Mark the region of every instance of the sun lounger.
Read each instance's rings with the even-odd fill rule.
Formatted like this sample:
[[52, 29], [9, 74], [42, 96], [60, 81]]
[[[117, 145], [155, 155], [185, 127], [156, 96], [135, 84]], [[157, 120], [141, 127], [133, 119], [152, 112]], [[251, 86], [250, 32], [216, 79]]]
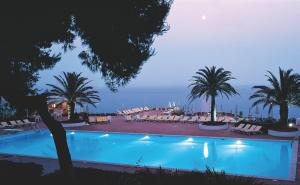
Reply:
[[181, 119], [182, 122], [186, 122], [191, 118], [189, 116], [185, 116]]
[[16, 121], [9, 121], [10, 124], [14, 127], [20, 127], [22, 125], [17, 124]]
[[241, 133], [244, 133], [250, 135], [251, 134], [255, 134], [262, 133], [261, 128], [263, 127], [261, 126], [257, 126], [253, 125], [252, 127], [246, 130], [242, 130]]
[[125, 119], [128, 123], [128, 121], [133, 121], [133, 117], [131, 115], [127, 115], [126, 114]]
[[164, 116], [160, 115], [158, 117], [157, 115], [156, 121], [159, 121], [157, 122], [162, 121], [163, 117]]
[[175, 116], [168, 116], [166, 120], [166, 122], [172, 122], [173, 121]]
[[150, 121], [156, 121], [156, 120], [158, 116], [157, 115], [153, 115]]
[[181, 118], [181, 116], [176, 116], [173, 118], [173, 122], [179, 122]]
[[23, 123], [21, 120], [17, 120], [16, 123], [20, 126], [26, 126], [28, 124]]
[[1, 121], [0, 125], [0, 129], [6, 128], [6, 126], [1, 124], [3, 123]]
[[168, 121], [168, 117], [170, 117], [166, 115], [162, 117], [162, 121], [167, 122]]
[[148, 117], [147, 120], [148, 121], [155, 121], [155, 120], [157, 116], [156, 115], [152, 115]]
[[247, 124], [245, 127], [238, 130], [240, 132], [246, 132], [253, 131], [254, 128], [255, 130], [256, 125], [251, 125], [251, 126], [247, 128]]
[[241, 128], [238, 128], [231, 130], [237, 132], [243, 132], [241, 131], [249, 129], [252, 125], [251, 124], [247, 124], [247, 125]]
[[148, 117], [148, 115], [143, 115], [140, 120], [141, 121], [146, 121]]
[[153, 115], [149, 115], [146, 119], [145, 121], [149, 121], [153, 119]]
[[238, 130], [244, 127], [246, 125], [244, 124], [240, 124], [236, 127], [232, 127], [231, 130], [232, 131]]
[[1, 122], [0, 125], [1, 130], [3, 128], [10, 128], [14, 127], [6, 122]]
[[263, 133], [262, 130], [262, 126], [256, 126], [255, 129], [250, 133], [253, 134], [262, 134]]
[[30, 125], [31, 126], [36, 125], [36, 122], [32, 122], [27, 119], [24, 119], [23, 121], [26, 125]]
[[199, 122], [205, 122], [206, 121], [205, 117], [201, 116], [199, 116], [198, 119]]
[[192, 123], [197, 122], [198, 116], [194, 116], [189, 120], [186, 122]]

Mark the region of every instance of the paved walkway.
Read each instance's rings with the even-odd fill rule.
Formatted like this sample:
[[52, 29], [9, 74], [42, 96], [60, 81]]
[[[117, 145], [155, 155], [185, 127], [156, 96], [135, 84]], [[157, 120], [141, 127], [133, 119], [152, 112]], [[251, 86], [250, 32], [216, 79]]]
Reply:
[[213, 131], [201, 130], [198, 128], [198, 124], [194, 123], [193, 124], [189, 123], [177, 123], [155, 122], [135, 122], [137, 121], [126, 122], [123, 117], [117, 116], [112, 119], [112, 123], [106, 124], [97, 124], [78, 127], [68, 128], [74, 130], [80, 130], [99, 131], [118, 132], [141, 133], [157, 134], [178, 135], [204, 136], [219, 137], [226, 137], [241, 138], [264, 139], [288, 139], [286, 138], [282, 138], [274, 137], [266, 135], [251, 135], [249, 136], [244, 134], [236, 133], [229, 130], [231, 129], [217, 131]]

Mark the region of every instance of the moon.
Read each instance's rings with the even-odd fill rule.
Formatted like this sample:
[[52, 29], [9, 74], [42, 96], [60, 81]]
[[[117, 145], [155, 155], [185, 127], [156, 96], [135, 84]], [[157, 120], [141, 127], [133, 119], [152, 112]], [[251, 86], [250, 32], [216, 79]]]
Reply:
[[204, 15], [202, 15], [201, 18], [202, 20], [206, 20], [207, 17]]

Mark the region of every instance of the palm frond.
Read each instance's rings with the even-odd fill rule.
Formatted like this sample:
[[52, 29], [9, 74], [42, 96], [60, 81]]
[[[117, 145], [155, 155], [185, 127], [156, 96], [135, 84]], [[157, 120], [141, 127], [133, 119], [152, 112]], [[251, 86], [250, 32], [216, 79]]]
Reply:
[[188, 87], [192, 87], [190, 94], [189, 99], [191, 102], [198, 98], [203, 97], [205, 97], [206, 101], [207, 101], [210, 96], [214, 96], [215, 98], [219, 93], [221, 96], [225, 96], [228, 98], [234, 95], [238, 95], [238, 93], [234, 88], [234, 87], [229, 84], [228, 81], [235, 79], [230, 71], [225, 71], [224, 68], [217, 68], [215, 65], [210, 68], [206, 66], [204, 67], [206, 68], [200, 69], [196, 72], [196, 75], [192, 77], [191, 83]]
[[101, 100], [99, 96], [99, 92], [94, 90], [92, 86], [89, 86], [90, 82], [87, 78], [81, 76], [81, 73], [69, 73], [63, 72], [63, 75], [55, 76], [53, 77], [57, 80], [58, 84], [59, 85], [47, 84], [51, 89], [49, 93], [49, 101], [61, 102], [66, 101], [67, 103], [71, 103], [72, 102], [82, 107], [84, 103], [90, 104], [94, 106], [97, 103]]

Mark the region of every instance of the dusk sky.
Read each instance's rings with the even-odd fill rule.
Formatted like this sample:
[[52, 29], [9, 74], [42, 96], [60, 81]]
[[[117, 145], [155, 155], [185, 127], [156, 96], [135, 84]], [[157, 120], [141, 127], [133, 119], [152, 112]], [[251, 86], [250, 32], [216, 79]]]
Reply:
[[[137, 78], [131, 81], [127, 86], [187, 86], [191, 78], [198, 69], [207, 66], [217, 65], [233, 72], [233, 76], [238, 79], [232, 82], [237, 85], [249, 85], [265, 83], [265, 76], [266, 70], [270, 70], [277, 73], [279, 65], [285, 69], [291, 68], [300, 73], [300, 0], [174, 0], [167, 22], [170, 26], [170, 30], [166, 33], [156, 39], [153, 46], [156, 50], [156, 55], [154, 56], [144, 64]], [[93, 85], [103, 87], [104, 83], [99, 73], [92, 73], [85, 67], [81, 66], [80, 61], [77, 56], [81, 49], [79, 39], [76, 42], [77, 49], [63, 55], [62, 61], [57, 64], [53, 70], [41, 72], [41, 77], [39, 85], [54, 82], [52, 75], [61, 74], [62, 71], [72, 71], [83, 72], [83, 75], [93, 80]]]

